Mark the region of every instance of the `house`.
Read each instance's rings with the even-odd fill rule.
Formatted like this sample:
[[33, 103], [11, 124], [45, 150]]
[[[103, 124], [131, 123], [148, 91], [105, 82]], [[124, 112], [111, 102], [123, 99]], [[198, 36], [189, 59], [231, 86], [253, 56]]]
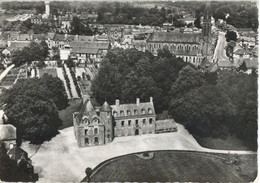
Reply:
[[215, 72], [218, 68], [218, 66], [216, 62], [213, 62], [215, 63], [209, 61], [208, 59], [204, 59], [200, 65], [199, 66], [200, 70], [204, 72]]
[[246, 59], [244, 61], [248, 70], [246, 72], [249, 74], [251, 74], [253, 70], [257, 70], [255, 71], [258, 72], [258, 58], [254, 58], [250, 57], [252, 58]]
[[31, 23], [34, 24], [42, 25], [41, 24], [43, 23], [42, 18], [42, 16], [40, 15], [35, 15], [31, 16], [30, 20], [31, 18]]
[[11, 45], [5, 48], [2, 52], [2, 54], [7, 55], [11, 55], [11, 53], [15, 50], [21, 50], [25, 47], [28, 47], [30, 45], [31, 41], [13, 41], [15, 42], [11, 42]]
[[146, 41], [144, 40], [133, 40], [133, 44], [132, 42], [134, 48], [135, 48], [139, 51], [145, 52], [146, 48]]
[[16, 140], [17, 138], [16, 133], [16, 129], [13, 125], [9, 124], [1, 124], [0, 127], [0, 142], [2, 142], [7, 150], [9, 149], [12, 144], [16, 144]]
[[229, 70], [236, 70], [239, 66], [237, 62], [229, 61], [225, 61], [219, 60], [217, 63], [218, 68], [222, 70], [224, 69]]
[[93, 42], [85, 41], [72, 41], [71, 43], [70, 41], [71, 53], [72, 54], [76, 55], [77, 60], [80, 61], [84, 61], [91, 60], [100, 61], [100, 59], [104, 57], [111, 47], [110, 43]]
[[30, 178], [29, 182], [34, 182], [38, 180], [38, 174], [36, 173], [34, 173], [34, 167], [33, 167], [31, 159], [28, 157], [28, 153], [21, 148], [15, 145], [11, 145], [11, 147], [8, 151], [7, 154], [9, 157], [11, 159], [17, 162], [17, 166], [21, 169], [23, 169], [23, 172], [28, 173]]
[[139, 98], [136, 99], [136, 103], [128, 104], [120, 104], [120, 100], [116, 100], [115, 105], [110, 105], [105, 101], [103, 105], [95, 107], [92, 104], [90, 100], [84, 100], [80, 112], [74, 112], [73, 116], [74, 134], [77, 141], [79, 147], [85, 147], [103, 145], [112, 142], [115, 137], [130, 136], [146, 134], [151, 134], [177, 131], [177, 128], [173, 120], [166, 120], [156, 121], [156, 116], [152, 97], [150, 97], [150, 101], [146, 102], [140, 102]]
[[236, 58], [249, 58], [250, 56], [250, 52], [247, 50], [243, 48], [241, 48], [237, 49], [235, 52], [234, 50], [233, 57]]

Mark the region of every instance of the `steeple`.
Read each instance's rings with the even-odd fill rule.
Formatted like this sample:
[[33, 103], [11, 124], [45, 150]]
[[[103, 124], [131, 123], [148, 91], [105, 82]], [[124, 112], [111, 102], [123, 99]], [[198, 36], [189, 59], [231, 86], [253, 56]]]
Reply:
[[90, 100], [87, 101], [89, 102], [87, 102], [85, 110], [89, 112], [92, 111], [94, 111], [94, 108]]
[[100, 111], [106, 112], [111, 111], [111, 107], [110, 106], [107, 102], [106, 100], [100, 109]]

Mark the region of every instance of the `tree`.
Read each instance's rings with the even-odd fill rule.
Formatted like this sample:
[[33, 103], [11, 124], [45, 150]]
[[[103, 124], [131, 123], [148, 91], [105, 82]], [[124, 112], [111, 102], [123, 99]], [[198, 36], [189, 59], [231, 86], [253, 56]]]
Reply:
[[65, 99], [65, 92], [64, 87], [62, 83], [59, 79], [44, 75], [42, 78], [35, 78], [20, 80], [11, 88], [3, 91], [1, 97], [3, 104], [6, 104], [4, 109], [5, 113], [8, 118], [7, 122], [13, 125], [17, 128], [17, 135], [19, 140], [23, 139], [28, 140], [32, 143], [41, 143], [44, 141], [49, 139], [54, 136], [58, 133], [58, 129], [62, 123], [58, 115], [57, 106], [61, 109], [65, 107], [66, 100]]
[[225, 36], [226, 37], [226, 41], [229, 42], [232, 40], [235, 41], [237, 41], [237, 36], [236, 32], [232, 31], [228, 31]]
[[245, 72], [246, 70], [247, 72], [247, 67], [245, 61], [243, 61], [243, 63], [239, 66], [238, 70], [241, 71], [241, 70]]
[[87, 167], [85, 171], [88, 181], [90, 180], [90, 176], [91, 176], [93, 170], [92, 169], [88, 167], [88, 169]]

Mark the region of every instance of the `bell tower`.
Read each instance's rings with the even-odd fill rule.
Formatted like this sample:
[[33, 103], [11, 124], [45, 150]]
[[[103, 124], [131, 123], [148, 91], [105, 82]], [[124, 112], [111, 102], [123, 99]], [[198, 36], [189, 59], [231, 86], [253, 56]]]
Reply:
[[207, 1], [203, 16], [202, 31], [201, 35], [202, 47], [202, 52], [203, 56], [210, 60], [211, 60], [212, 52], [212, 48], [211, 31], [212, 26], [211, 21], [211, 2], [209, 1]]

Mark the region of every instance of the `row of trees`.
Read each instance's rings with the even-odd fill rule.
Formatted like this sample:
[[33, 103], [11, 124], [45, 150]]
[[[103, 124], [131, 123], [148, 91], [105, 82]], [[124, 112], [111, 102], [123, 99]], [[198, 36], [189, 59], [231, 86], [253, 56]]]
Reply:
[[4, 111], [8, 119], [7, 122], [13, 125], [17, 128], [17, 136], [19, 140], [23, 139], [28, 140], [32, 143], [41, 143], [46, 140], [48, 140], [52, 137], [58, 133], [58, 128], [61, 126], [62, 122], [59, 118], [58, 114], [58, 110], [64, 109], [68, 106], [68, 102], [65, 90], [63, 83], [59, 78], [50, 76], [46, 74], [40, 78], [34, 78], [19, 80], [11, 89], [4, 90], [1, 96], [1, 100], [2, 104], [5, 104]]
[[233, 134], [244, 140], [251, 148], [256, 148], [257, 110], [257, 76], [254, 74], [250, 75], [229, 71], [221, 71], [213, 73], [204, 73], [170, 54], [169, 50], [163, 50], [159, 51], [158, 57], [154, 57], [151, 53], [147, 52], [143, 53], [133, 49], [124, 50], [117, 48], [111, 50], [106, 56], [100, 66], [98, 74], [92, 82], [92, 91], [94, 96], [99, 103], [103, 103], [105, 99], [110, 103], [114, 103], [115, 99], [119, 99], [124, 103], [133, 103], [138, 96], [143, 101], [147, 101], [151, 95], [154, 99], [155, 108], [157, 114], [168, 110], [170, 115], [178, 122], [183, 124], [191, 133], [200, 137], [209, 137], [224, 138], [229, 134]]
[[169, 99], [167, 95], [173, 82], [177, 79], [179, 70], [187, 64], [181, 60], [170, 54], [168, 50], [164, 50], [159, 53], [158, 57], [154, 57], [150, 52], [140, 52], [135, 49], [129, 49], [125, 50], [118, 48], [116, 48], [109, 51], [103, 60], [100, 66], [98, 75], [94, 79], [92, 82], [92, 89], [94, 96], [99, 103], [103, 103], [105, 99], [110, 103], [114, 103], [115, 99], [120, 99], [124, 103], [130, 103], [135, 101], [137, 97], [144, 101], [148, 101], [150, 96], [153, 96], [155, 105], [157, 112], [160, 112], [168, 109], [168, 103]]
[[169, 113], [179, 122], [183, 124], [191, 133], [201, 137], [221, 137], [225, 138], [228, 134], [233, 134], [244, 140], [251, 148], [256, 149], [257, 143], [257, 74], [248, 75], [243, 73], [239, 73], [231, 71], [221, 71], [217, 73], [203, 73], [190, 67], [184, 67], [181, 71], [177, 80], [172, 86], [170, 94], [170, 104]]

